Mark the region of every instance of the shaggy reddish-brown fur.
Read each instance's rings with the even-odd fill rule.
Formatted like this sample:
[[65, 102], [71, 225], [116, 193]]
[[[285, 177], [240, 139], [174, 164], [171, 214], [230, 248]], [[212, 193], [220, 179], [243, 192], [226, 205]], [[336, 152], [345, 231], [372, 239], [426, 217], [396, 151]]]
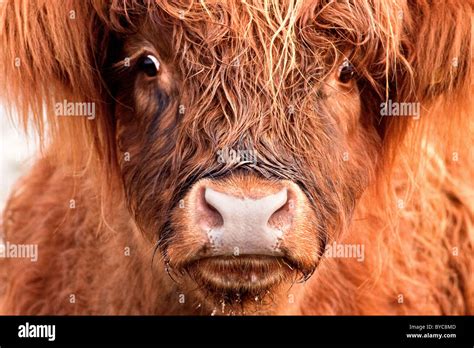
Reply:
[[[22, 259], [1, 259], [1, 313], [12, 314], [353, 314], [466, 314], [474, 312], [474, 241], [472, 60], [473, 2], [469, 0], [321, 1], [317, 0], [173, 1], [91, 1], [11, 0], [0, 6], [0, 86], [5, 100], [19, 116], [25, 129], [31, 124], [41, 139], [42, 155], [30, 172], [17, 183], [5, 210], [1, 227], [5, 242], [39, 245], [39, 262]], [[278, 283], [254, 301], [208, 296], [192, 268], [206, 266], [204, 261], [187, 269], [182, 263], [192, 255], [199, 241], [193, 237], [188, 200], [194, 186], [210, 178], [217, 185], [234, 190], [272, 189], [282, 179], [297, 184], [305, 194], [305, 209], [285, 247], [297, 261], [295, 272], [285, 271]], [[55, 117], [54, 103], [65, 100], [96, 103], [96, 119]], [[257, 163], [223, 164], [216, 161], [216, 150], [237, 146], [254, 149], [258, 155]], [[365, 245], [365, 262], [349, 258], [328, 258], [320, 251], [333, 242]], [[380, 104], [385, 101], [421, 103], [421, 118], [380, 116]], [[151, 80], [135, 68], [146, 53], [160, 58], [160, 77]], [[355, 66], [356, 78], [346, 84], [338, 81], [339, 67], [346, 57]], [[242, 269], [255, 266], [241, 262]], [[293, 282], [302, 275], [304, 283]]]

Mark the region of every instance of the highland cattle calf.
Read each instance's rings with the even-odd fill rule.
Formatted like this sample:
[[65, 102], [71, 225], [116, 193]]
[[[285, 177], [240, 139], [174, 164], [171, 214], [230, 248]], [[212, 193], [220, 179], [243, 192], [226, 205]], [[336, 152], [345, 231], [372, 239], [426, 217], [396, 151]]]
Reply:
[[[36, 165], [15, 185], [0, 222], [5, 246], [0, 265], [0, 312], [7, 314], [394, 314], [465, 314], [474, 312], [474, 188], [472, 68], [473, 0], [356, 0], [336, 1], [308, 0], [104, 1], [8, 0], [0, 5], [0, 82], [3, 99], [26, 130], [34, 129], [42, 147]], [[37, 246], [37, 260], [12, 256], [10, 248]]]

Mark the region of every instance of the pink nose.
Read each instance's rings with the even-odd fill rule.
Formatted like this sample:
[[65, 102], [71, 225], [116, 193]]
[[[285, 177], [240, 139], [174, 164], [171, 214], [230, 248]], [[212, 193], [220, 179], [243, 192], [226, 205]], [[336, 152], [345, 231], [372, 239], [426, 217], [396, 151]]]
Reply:
[[275, 193], [253, 197], [238, 197], [224, 192], [220, 192], [209, 187], [204, 187], [198, 196], [196, 207], [199, 226], [202, 232], [207, 234], [212, 250], [213, 255], [266, 255], [281, 256], [282, 252], [279, 247], [287, 230], [291, 228], [296, 204], [290, 188], [284, 188]]

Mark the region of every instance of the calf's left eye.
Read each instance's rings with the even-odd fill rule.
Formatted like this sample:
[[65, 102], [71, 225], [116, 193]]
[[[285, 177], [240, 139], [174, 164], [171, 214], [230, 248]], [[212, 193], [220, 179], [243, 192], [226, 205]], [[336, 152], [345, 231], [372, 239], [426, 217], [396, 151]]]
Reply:
[[348, 83], [351, 79], [352, 80], [355, 75], [355, 69], [351, 62], [347, 59], [345, 59], [341, 65], [339, 69], [339, 74], [338, 78], [340, 82], [344, 83]]
[[151, 55], [147, 55], [140, 61], [139, 66], [140, 70], [144, 72], [147, 76], [151, 77], [155, 77], [158, 73], [160, 69], [160, 63], [158, 59], [155, 56]]

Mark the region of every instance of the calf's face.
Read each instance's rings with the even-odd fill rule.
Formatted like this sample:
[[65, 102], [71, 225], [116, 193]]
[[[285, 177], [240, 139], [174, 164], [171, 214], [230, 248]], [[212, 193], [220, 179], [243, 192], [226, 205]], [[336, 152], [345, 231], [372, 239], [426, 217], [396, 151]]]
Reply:
[[129, 207], [137, 225], [151, 241], [155, 241], [170, 275], [181, 284], [195, 285], [197, 295], [211, 303], [238, 303], [243, 308], [264, 299], [266, 294], [288, 288], [296, 281], [308, 279], [318, 267], [327, 243], [341, 234], [348, 225], [357, 199], [367, 186], [376, 163], [379, 138], [367, 100], [374, 99], [357, 73], [357, 55], [348, 43], [335, 40], [331, 30], [317, 27], [306, 20], [304, 9], [280, 9], [292, 14], [286, 20], [260, 11], [254, 6], [239, 3], [229, 7], [217, 4], [204, 8], [192, 8], [183, 13], [172, 7], [158, 8], [131, 33], [116, 36], [116, 50], [111, 55], [110, 85], [114, 96], [113, 112], [116, 121], [118, 160]]

